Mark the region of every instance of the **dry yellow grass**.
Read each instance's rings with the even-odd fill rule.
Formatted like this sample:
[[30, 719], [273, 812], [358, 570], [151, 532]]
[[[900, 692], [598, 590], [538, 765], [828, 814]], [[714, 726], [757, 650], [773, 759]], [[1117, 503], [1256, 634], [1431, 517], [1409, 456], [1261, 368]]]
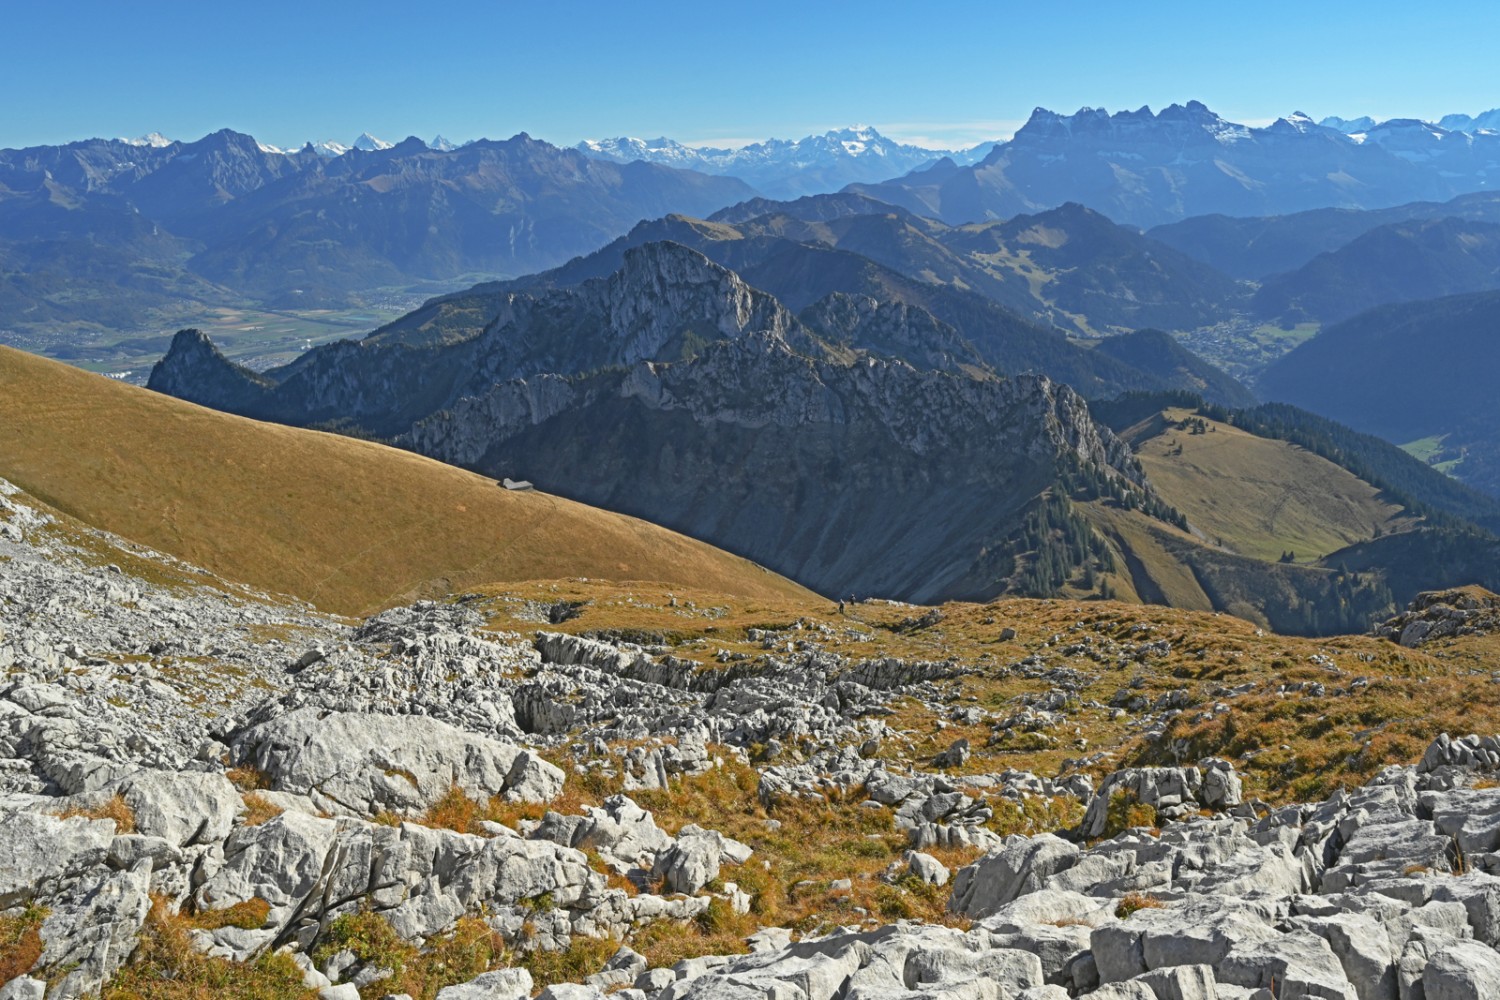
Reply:
[[328, 434], [262, 423], [220, 413], [0, 346], [0, 474], [46, 503], [83, 521], [204, 567], [227, 578], [303, 598], [326, 610], [357, 615], [422, 597], [438, 597], [488, 583], [574, 576], [619, 580], [652, 580], [750, 598], [809, 599], [810, 592], [752, 563], [646, 522], [539, 493], [511, 493], [483, 477], [399, 450]]
[[1285, 442], [1258, 437], [1226, 424], [1204, 420], [1213, 431], [1196, 435], [1173, 425], [1191, 414], [1185, 410], [1168, 410], [1165, 421], [1148, 422], [1128, 431], [1145, 471], [1160, 492], [1214, 542], [1248, 557], [1274, 561], [1288, 550], [1305, 562], [1409, 524], [1398, 517], [1402, 508], [1381, 499], [1376, 488], [1321, 457]]
[[285, 811], [257, 792], [247, 792], [242, 794], [242, 800], [245, 807], [243, 822], [245, 826], [256, 826], [264, 823]]
[[80, 817], [95, 820], [109, 820], [115, 824], [117, 834], [126, 834], [136, 832], [136, 820], [133, 810], [121, 795], [117, 794], [97, 805], [86, 807], [78, 806], [70, 807], [59, 813], [59, 818], [66, 819]]

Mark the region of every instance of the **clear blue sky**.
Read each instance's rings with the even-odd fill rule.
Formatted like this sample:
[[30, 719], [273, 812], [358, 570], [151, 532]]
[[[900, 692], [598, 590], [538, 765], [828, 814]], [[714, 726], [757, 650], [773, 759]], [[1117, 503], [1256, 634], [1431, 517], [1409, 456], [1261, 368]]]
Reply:
[[558, 143], [622, 134], [699, 141], [792, 137], [860, 121], [909, 140], [962, 146], [1008, 133], [1038, 105], [1069, 112], [1085, 105], [1122, 109], [1199, 99], [1234, 121], [1263, 122], [1297, 109], [1321, 116], [1430, 117], [1500, 107], [1500, 3], [1323, 2], [1275, 3], [858, 2], [532, 2], [368, 3], [93, 0], [60, 4], [0, 0], [0, 146], [15, 147], [95, 136], [134, 136], [156, 129], [174, 138], [195, 138], [226, 125], [280, 146], [317, 138], [348, 141], [364, 130], [395, 141], [405, 136], [504, 137], [522, 131]]

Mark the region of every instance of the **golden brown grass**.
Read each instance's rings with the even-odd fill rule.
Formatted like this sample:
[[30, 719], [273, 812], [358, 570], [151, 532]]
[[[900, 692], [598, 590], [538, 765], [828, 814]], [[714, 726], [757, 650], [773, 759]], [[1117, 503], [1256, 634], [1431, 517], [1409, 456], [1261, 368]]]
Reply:
[[270, 786], [269, 778], [254, 767], [242, 766], [228, 769], [225, 773], [226, 778], [239, 789], [243, 792], [250, 792], [268, 790]]
[[1105, 829], [1100, 839], [1109, 839], [1129, 829], [1146, 828], [1159, 835], [1158, 817], [1156, 809], [1152, 806], [1141, 802], [1131, 793], [1123, 790], [1112, 793], [1107, 805]]
[[211, 909], [201, 911], [191, 918], [192, 925], [202, 930], [212, 930], [227, 927], [234, 927], [242, 929], [257, 929], [264, 926], [270, 911], [270, 904], [265, 900], [257, 897], [220, 909]]
[[426, 826], [444, 828], [463, 833], [470, 832], [479, 816], [480, 810], [479, 803], [465, 795], [460, 789], [454, 787], [428, 809], [418, 822]]
[[[1249, 557], [1275, 562], [1286, 551], [1294, 551], [1302, 562], [1403, 527], [1400, 507], [1382, 499], [1376, 489], [1330, 461], [1285, 442], [1258, 437], [1226, 424], [1206, 420], [1214, 432], [1196, 435], [1168, 424], [1154, 433], [1148, 431], [1134, 442], [1142, 466], [1162, 494], [1212, 540]], [[1168, 410], [1168, 421], [1180, 421], [1189, 411]]]
[[58, 814], [61, 819], [81, 817], [93, 820], [109, 820], [114, 823], [117, 834], [135, 833], [136, 829], [136, 820], [133, 810], [121, 795], [117, 794], [95, 806], [72, 806]]
[[0, 984], [6, 983], [27, 973], [41, 956], [43, 945], [40, 935], [40, 930], [48, 911], [35, 905], [26, 907], [19, 915], [12, 917], [0, 916]]
[[369, 997], [406, 993], [418, 1000], [432, 1000], [443, 987], [467, 981], [491, 969], [506, 967], [527, 968], [538, 988], [562, 982], [575, 982], [600, 970], [620, 946], [619, 940], [576, 937], [562, 951], [510, 947], [478, 917], [462, 917], [450, 932], [430, 940], [423, 949], [401, 939], [384, 918], [370, 911], [342, 915], [333, 921], [312, 957], [316, 962], [347, 948], [361, 961], [392, 970], [392, 975], [369, 984], [361, 993]]
[[485, 478], [413, 454], [358, 440], [230, 416], [0, 346], [0, 474], [39, 499], [81, 520], [207, 568], [230, 579], [303, 598], [328, 610], [358, 614], [423, 597], [442, 596], [486, 583], [572, 576], [622, 580], [656, 580], [749, 598], [808, 598], [809, 592], [751, 563], [654, 525], [540, 493], [512, 494]]
[[1130, 892], [1120, 899], [1115, 911], [1118, 918], [1125, 919], [1134, 913], [1144, 909], [1151, 909], [1164, 908], [1166, 904], [1152, 896], [1137, 892]]
[[532, 974], [534, 986], [539, 989], [563, 982], [577, 982], [590, 975], [600, 972], [608, 961], [619, 949], [621, 942], [613, 938], [591, 938], [577, 935], [570, 942], [567, 948], [557, 951], [532, 950], [512, 957], [512, 964], [525, 968]]
[[242, 793], [242, 801], [245, 807], [243, 822], [245, 826], [258, 826], [281, 814], [284, 810], [256, 792]]

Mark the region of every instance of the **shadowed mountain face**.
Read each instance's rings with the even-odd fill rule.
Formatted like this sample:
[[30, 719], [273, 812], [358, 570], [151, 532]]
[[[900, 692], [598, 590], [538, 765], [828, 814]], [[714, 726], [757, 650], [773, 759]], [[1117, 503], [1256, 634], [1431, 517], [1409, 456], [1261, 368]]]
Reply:
[[1270, 398], [1285, 401], [1402, 444], [1430, 438], [1435, 459], [1449, 461], [1452, 473], [1472, 485], [1500, 496], [1500, 395], [1496, 395], [1494, 373], [1500, 369], [1500, 341], [1495, 317], [1500, 314], [1500, 291], [1381, 306], [1328, 328], [1269, 368], [1260, 381], [1262, 392]]
[[988, 554], [1005, 548], [1026, 507], [1075, 463], [1112, 478], [1139, 477], [1127, 450], [1093, 426], [1077, 394], [1040, 377], [1002, 381], [914, 369], [889, 361], [818, 361], [798, 354], [776, 335], [758, 334], [714, 346], [694, 361], [634, 366], [628, 373], [507, 383], [418, 424], [399, 441], [424, 453], [499, 474], [527, 475], [541, 488], [620, 510], [723, 545], [824, 593], [872, 595], [923, 601], [1002, 594], [1013, 566]]
[[1009, 548], [1026, 508], [1065, 479], [1101, 493], [1154, 500], [1127, 448], [1093, 424], [1079, 395], [1045, 377], [1003, 379], [956, 358], [943, 372], [870, 356], [869, 345], [931, 344], [934, 332], [948, 336], [956, 353], [968, 349], [928, 314], [898, 305], [831, 299], [804, 323], [772, 297], [697, 253], [675, 244], [653, 244], [626, 252], [621, 270], [605, 278], [536, 294], [500, 291], [461, 304], [482, 321], [465, 335], [437, 322], [443, 315], [310, 352], [292, 365], [256, 376], [235, 368], [196, 332], [182, 332], [152, 375], [151, 388], [236, 412], [293, 424], [328, 424], [387, 437], [422, 453], [495, 475], [530, 479], [541, 489], [638, 515], [756, 559], [818, 590], [920, 599], [1001, 594], [1016, 569]]
[[1329, 208], [1273, 217], [1236, 218], [1223, 215], [1202, 216], [1152, 228], [1147, 235], [1236, 278], [1256, 280], [1297, 270], [1321, 254], [1333, 252], [1378, 227], [1413, 221], [1451, 218], [1486, 223], [1500, 223], [1500, 192], [1484, 191], [1460, 196], [1446, 202], [1415, 202], [1385, 209], [1367, 210]]
[[1500, 169], [1500, 135], [1453, 133], [1392, 121], [1370, 130], [1361, 141], [1297, 115], [1257, 129], [1225, 121], [1196, 100], [1152, 113], [1148, 108], [1114, 114], [1086, 108], [1071, 116], [1038, 109], [1010, 142], [997, 145], [983, 161], [966, 168], [947, 160], [883, 184], [851, 185], [849, 189], [956, 225], [1050, 209], [1069, 201], [1081, 202], [1119, 222], [1148, 226], [1214, 213], [1235, 216], [1273, 215], [1328, 207], [1377, 208], [1418, 200], [1441, 200], [1491, 184]]
[[1322, 254], [1295, 271], [1267, 278], [1251, 303], [1257, 315], [1291, 321], [1337, 322], [1376, 306], [1500, 288], [1500, 224], [1446, 218], [1386, 225], [1369, 231], [1338, 250]]

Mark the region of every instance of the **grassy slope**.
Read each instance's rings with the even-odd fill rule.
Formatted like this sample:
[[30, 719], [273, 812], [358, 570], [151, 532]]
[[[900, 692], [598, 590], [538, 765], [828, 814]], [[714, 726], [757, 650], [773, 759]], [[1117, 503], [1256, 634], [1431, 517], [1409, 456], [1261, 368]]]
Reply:
[[1134, 512], [1128, 512], [1111, 505], [1095, 502], [1084, 506], [1085, 515], [1097, 530], [1103, 532], [1113, 545], [1120, 570], [1111, 581], [1122, 599], [1134, 598], [1146, 603], [1165, 604], [1175, 608], [1200, 611], [1214, 611], [1213, 602], [1197, 580], [1191, 567], [1161, 543], [1159, 535], [1179, 536], [1185, 541], [1191, 540], [1188, 534]]
[[[1381, 499], [1375, 488], [1327, 460], [1285, 442], [1257, 437], [1228, 425], [1208, 421], [1214, 432], [1194, 435], [1159, 421], [1133, 428], [1129, 436], [1149, 477], [1170, 503], [1186, 513], [1191, 523], [1211, 539], [1244, 556], [1273, 561], [1290, 550], [1304, 563], [1360, 541], [1401, 528], [1400, 508]], [[1187, 411], [1168, 411], [1168, 420], [1181, 420]]]
[[810, 592], [742, 559], [642, 521], [538, 493], [510, 494], [489, 480], [418, 456], [366, 442], [236, 418], [6, 348], [0, 350], [0, 475], [67, 514], [239, 581], [300, 597], [328, 610], [356, 613], [494, 582], [575, 576], [659, 581], [753, 598], [809, 598]]

